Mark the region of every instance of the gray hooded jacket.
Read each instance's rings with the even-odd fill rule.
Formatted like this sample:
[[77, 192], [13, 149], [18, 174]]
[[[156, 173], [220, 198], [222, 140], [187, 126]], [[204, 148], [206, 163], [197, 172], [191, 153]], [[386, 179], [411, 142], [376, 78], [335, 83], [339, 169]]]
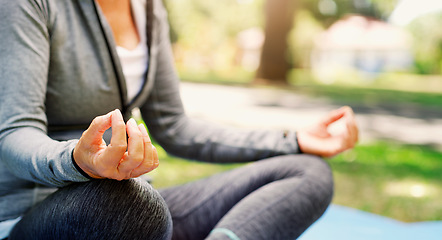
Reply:
[[184, 112], [179, 93], [179, 81], [175, 72], [168, 31], [167, 15], [161, 0], [147, 0], [147, 27], [149, 51], [149, 65], [145, 83], [141, 91], [131, 103], [127, 101], [125, 83], [111, 31], [94, 0], [0, 0], [0, 138], [0, 221], [16, 218], [24, 213], [37, 202], [47, 196], [56, 187], [62, 187], [73, 182], [89, 181], [75, 167], [72, 160], [72, 152], [81, 134], [88, 126], [94, 117], [105, 114], [117, 108], [121, 109], [127, 119], [132, 108], [139, 107], [152, 137], [171, 154], [190, 159], [214, 162], [240, 162], [253, 161], [281, 154], [298, 153], [295, 132], [238, 130], [213, 125], [188, 118]]

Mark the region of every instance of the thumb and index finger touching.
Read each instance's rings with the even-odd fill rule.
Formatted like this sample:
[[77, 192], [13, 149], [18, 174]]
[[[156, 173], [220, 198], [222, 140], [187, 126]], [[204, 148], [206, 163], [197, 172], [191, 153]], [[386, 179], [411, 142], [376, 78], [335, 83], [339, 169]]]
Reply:
[[326, 128], [327, 127], [336, 122], [339, 120], [343, 119], [345, 123], [345, 127], [346, 129], [345, 134], [355, 142], [358, 140], [358, 129], [355, 118], [354, 113], [351, 107], [347, 106], [345, 106], [338, 109], [332, 111], [321, 120], [319, 124], [323, 124]]
[[[122, 173], [119, 173], [119, 166], [126, 155], [128, 155], [130, 150], [133, 155], [143, 155], [152, 156], [154, 161], [158, 159], [157, 155], [152, 152], [154, 147], [152, 145], [149, 137], [145, 128], [138, 126], [134, 127], [143, 133], [137, 138], [133, 130], [131, 134], [130, 123], [126, 124], [120, 111], [117, 109], [105, 115], [99, 116], [94, 119], [87, 130], [83, 134], [80, 140], [81, 143], [77, 150], [77, 156], [76, 161], [80, 160], [82, 166], [84, 161], [89, 163], [86, 170], [90, 169], [94, 170], [87, 173], [92, 172], [94, 177], [95, 176], [105, 177], [119, 179], [121, 178]], [[106, 146], [103, 137], [104, 132], [110, 128], [112, 128], [112, 135], [110, 144]], [[82, 158], [90, 158], [94, 159], [86, 160]], [[127, 134], [129, 134], [130, 140], [127, 139]], [[145, 149], [144, 151], [140, 151], [140, 149]], [[129, 149], [127, 145], [131, 145]], [[145, 145], [150, 148], [143, 147]]]
[[349, 106], [345, 106], [331, 112], [323, 119], [322, 123], [327, 127], [333, 123], [341, 119], [343, 119], [345, 123], [345, 127], [346, 131], [344, 133], [350, 146], [353, 146], [358, 140], [358, 129], [355, 118], [352, 108], [348, 107]]
[[102, 155], [102, 164], [115, 167], [119, 165], [120, 161], [123, 157], [127, 149], [126, 125], [123, 118], [121, 113], [118, 109], [112, 112], [111, 111], [110, 123], [110, 127], [112, 127], [112, 135], [110, 144], [107, 146]]
[[351, 118], [353, 114], [351, 108], [347, 106], [337, 109], [332, 111], [326, 116], [322, 119], [321, 123], [325, 125], [326, 126], [328, 126], [333, 123], [346, 116]]
[[87, 144], [90, 145], [100, 145], [102, 142], [102, 137], [105, 131], [111, 127], [111, 119], [113, 114], [116, 110], [113, 111], [108, 113], [108, 114], [100, 116], [94, 118], [88, 129], [84, 132], [82, 136], [82, 140]]

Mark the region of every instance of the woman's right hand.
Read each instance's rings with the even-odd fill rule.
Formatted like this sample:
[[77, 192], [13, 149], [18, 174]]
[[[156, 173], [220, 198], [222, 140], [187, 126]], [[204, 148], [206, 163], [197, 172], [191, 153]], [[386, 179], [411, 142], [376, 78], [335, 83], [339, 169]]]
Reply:
[[[145, 127], [143, 124], [137, 126], [135, 120], [131, 118], [125, 125], [121, 112], [117, 109], [105, 115], [96, 117], [92, 122], [88, 129], [83, 133], [73, 152], [73, 156], [75, 161], [80, 168], [91, 177], [99, 179], [106, 178], [120, 180], [134, 178], [154, 170], [159, 164], [158, 155], [156, 149], [152, 144]], [[105, 131], [111, 127], [112, 129], [112, 136], [110, 144], [107, 146], [102, 137]], [[126, 132], [128, 136], [126, 139]]]

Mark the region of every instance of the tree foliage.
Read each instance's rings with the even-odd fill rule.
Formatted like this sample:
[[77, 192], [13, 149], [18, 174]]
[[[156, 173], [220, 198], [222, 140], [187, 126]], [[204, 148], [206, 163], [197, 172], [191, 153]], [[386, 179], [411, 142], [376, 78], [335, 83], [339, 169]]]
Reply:
[[[200, 68], [210, 71], [222, 68], [225, 70], [227, 65], [233, 64], [237, 48], [236, 38], [238, 33], [249, 28], [260, 28], [264, 30], [266, 25], [265, 12], [267, 2], [276, 0], [227, 0], [219, 1], [197, 0], [164, 0], [169, 13], [169, 19], [171, 27], [171, 37], [175, 47], [178, 63], [189, 64], [202, 64]], [[288, 40], [289, 50], [285, 56], [291, 67], [308, 67], [310, 51], [315, 35], [339, 19], [348, 14], [359, 14], [380, 19], [387, 20], [399, 0], [293, 0], [296, 4], [296, 12], [293, 19], [294, 24]], [[414, 53], [416, 61], [416, 69], [418, 73], [432, 74], [441, 72], [442, 46], [442, 31], [438, 31], [442, 19], [441, 15], [434, 15], [417, 19], [407, 27], [415, 38]]]
[[442, 21], [442, 13], [435, 13], [433, 14], [428, 14], [416, 19], [407, 26], [408, 30], [413, 34], [414, 40], [413, 48], [414, 52], [416, 71], [421, 74], [442, 74], [442, 32], [440, 29], [440, 24]]
[[326, 27], [328, 26], [345, 15], [350, 14], [358, 14], [366, 16], [373, 17], [379, 19], [386, 19], [393, 10], [398, 0], [300, 0], [302, 5], [304, 9], [308, 9], [317, 20], [322, 23]]
[[263, 0], [228, 0], [218, 1], [196, 0], [164, 0], [168, 11], [171, 30], [171, 38], [174, 44], [177, 65], [192, 71], [216, 71], [222, 69], [223, 72], [228, 68], [232, 67], [236, 52], [236, 37], [239, 32], [246, 29], [254, 27], [263, 27], [263, 17], [262, 10]]
[[168, 9], [170, 25], [173, 33], [172, 38], [175, 41], [183, 39], [186, 41], [197, 41], [196, 37], [207, 34], [214, 34], [216, 39], [223, 39], [235, 36], [237, 32], [251, 27], [263, 25], [262, 6], [263, 0], [246, 1], [232, 0], [215, 1], [199, 0], [164, 0]]

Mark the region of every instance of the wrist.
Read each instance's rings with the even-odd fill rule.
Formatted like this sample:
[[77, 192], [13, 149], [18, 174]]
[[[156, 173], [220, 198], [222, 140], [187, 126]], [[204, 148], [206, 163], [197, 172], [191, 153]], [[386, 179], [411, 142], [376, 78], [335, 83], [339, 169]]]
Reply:
[[90, 175], [85, 172], [77, 163], [74, 156], [75, 148], [74, 149], [72, 152], [71, 157], [72, 162], [74, 166], [80, 174], [89, 179], [93, 179]]
[[76, 149], [75, 147], [72, 153], [72, 160], [74, 165], [79, 172], [84, 176], [89, 179], [102, 179], [104, 178], [94, 173], [94, 171], [93, 171], [80, 161], [78, 161], [76, 160], [81, 159], [81, 157], [79, 157], [77, 153]]
[[299, 132], [296, 132], [295, 135], [295, 139], [297, 146], [298, 152], [299, 154], [303, 154], [304, 152], [301, 148], [299, 141]]

